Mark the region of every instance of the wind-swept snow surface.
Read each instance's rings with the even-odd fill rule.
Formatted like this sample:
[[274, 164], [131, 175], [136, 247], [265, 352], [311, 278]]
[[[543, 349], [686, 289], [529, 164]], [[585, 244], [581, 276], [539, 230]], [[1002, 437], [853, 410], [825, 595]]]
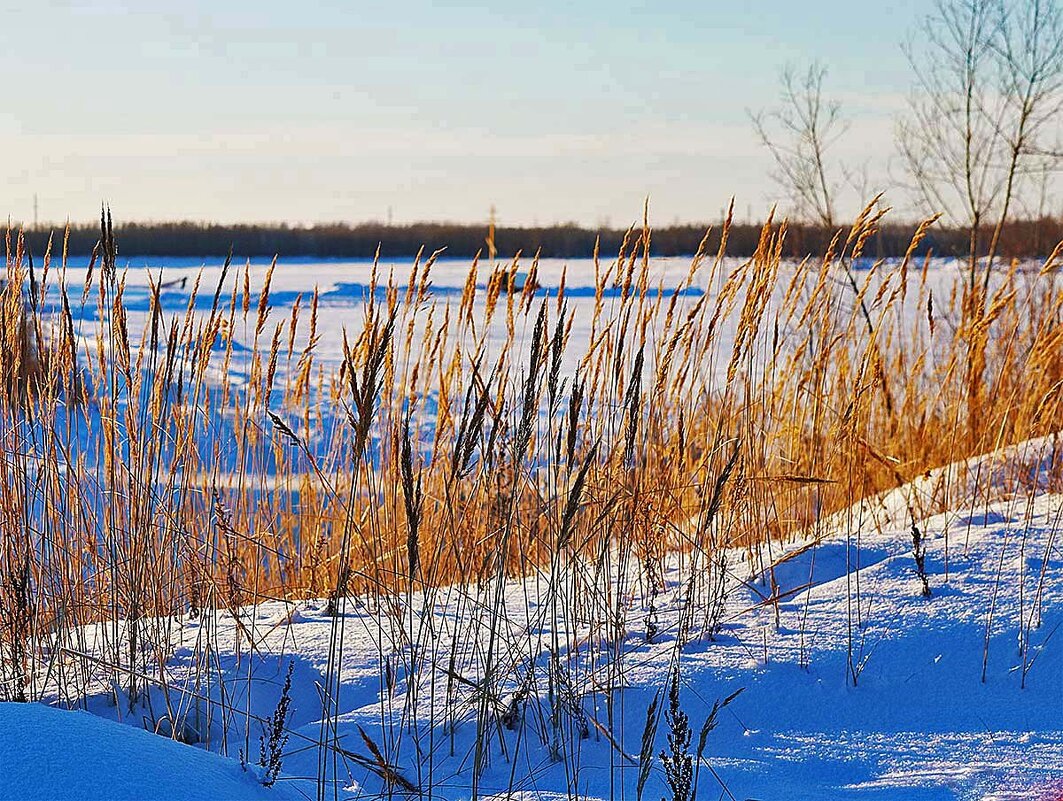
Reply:
[[[644, 798], [671, 797], [660, 753], [668, 749], [669, 678], [678, 666], [680, 707], [689, 717], [692, 753], [714, 702], [743, 691], [718, 712], [699, 763], [697, 797], [747, 799], [1059, 799], [1063, 789], [1063, 621], [1063, 496], [1049, 493], [1056, 467], [1054, 441], [1041, 440], [993, 457], [945, 468], [907, 488], [828, 520], [819, 537], [768, 550], [644, 560], [617, 554], [588, 563], [560, 562], [531, 577], [403, 595], [347, 599], [345, 614], [331, 616], [324, 601], [263, 603], [234, 617], [226, 613], [169, 621], [168, 670], [132, 699], [103, 660], [70, 659], [66, 671], [82, 670], [77, 698], [66, 688], [53, 694], [54, 703], [79, 705], [137, 727], [179, 732], [199, 749], [74, 713], [28, 706], [0, 705], [0, 797], [278, 797], [302, 791], [313, 798], [321, 776], [331, 798], [428, 796], [441, 799], [484, 797], [634, 799], [645, 768]], [[276, 708], [289, 665], [293, 673], [282, 779], [267, 791], [232, 758], [242, 750], [256, 762], [266, 721]], [[995, 490], [960, 502], [966, 471], [991, 470], [1002, 458], [1030, 466], [1026, 480], [1013, 484], [979, 480]], [[330, 642], [342, 633], [342, 649], [331, 670], [339, 681], [338, 717], [323, 728], [321, 694], [330, 684]], [[947, 511], [912, 520], [907, 512], [942, 507], [941, 499], [915, 504], [916, 493], [931, 494], [938, 474], [949, 487]], [[85, 631], [86, 653], [111, 653], [112, 626]], [[915, 564], [912, 523], [926, 557], [927, 598]], [[320, 747], [323, 730], [331, 744], [322, 768]]]
[[169, 801], [227, 799], [232, 801], [299, 798], [282, 786], [269, 789], [263, 787], [255, 770], [243, 770], [238, 762], [85, 713], [51, 709], [39, 704], [0, 703], [0, 799], [107, 801], [165, 798]]

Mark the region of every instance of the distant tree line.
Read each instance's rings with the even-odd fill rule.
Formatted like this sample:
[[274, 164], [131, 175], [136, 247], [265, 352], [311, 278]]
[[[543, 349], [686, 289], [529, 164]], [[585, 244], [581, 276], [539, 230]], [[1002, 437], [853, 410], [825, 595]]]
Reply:
[[[227, 225], [178, 221], [174, 223], [128, 223], [115, 226], [120, 258], [169, 256], [214, 259], [232, 251], [236, 258], [372, 258], [378, 249], [385, 259], [413, 257], [422, 248], [427, 254], [444, 247], [446, 256], [470, 258], [480, 252], [487, 256], [486, 226], [438, 223], [387, 225], [380, 223], [310, 225], [262, 224]], [[495, 230], [495, 246], [500, 258], [510, 258], [519, 251], [529, 258], [538, 251], [543, 258], [584, 258], [592, 256], [597, 245], [603, 257], [615, 256], [627, 231], [620, 229], [591, 229], [568, 224], [546, 227], [500, 227]], [[1044, 256], [1063, 238], [1063, 221], [1048, 217], [1038, 220], [1010, 220], [1001, 232], [998, 253], [1010, 257]], [[653, 229], [650, 249], [656, 256], [686, 256], [694, 253], [709, 230], [706, 249], [713, 254], [719, 247], [720, 225], [682, 224]], [[844, 229], [816, 224], [789, 224], [783, 252], [795, 258], [824, 253], [833, 236]], [[967, 256], [970, 239], [968, 228], [936, 225], [920, 246], [919, 255]], [[915, 224], [889, 223], [868, 241], [865, 254], [874, 257], [901, 257], [908, 249]], [[733, 256], [749, 256], [755, 251], [761, 232], [761, 225], [744, 223], [731, 226], [726, 253]], [[88, 256], [100, 238], [98, 225], [71, 225], [68, 235], [68, 252], [73, 256]], [[31, 254], [39, 259], [51, 237], [55, 254], [61, 250], [65, 229], [42, 226], [24, 230]], [[989, 243], [988, 229], [982, 242]]]

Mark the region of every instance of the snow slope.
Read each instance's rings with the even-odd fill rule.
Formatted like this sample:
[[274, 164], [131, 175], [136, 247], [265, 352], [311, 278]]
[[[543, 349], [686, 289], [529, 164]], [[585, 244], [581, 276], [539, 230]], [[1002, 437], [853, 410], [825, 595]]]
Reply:
[[0, 703], [0, 798], [85, 801], [108, 801], [164, 798], [173, 801], [200, 799], [229, 799], [233, 801], [299, 798], [281, 785], [271, 789], [263, 787], [255, 770], [243, 771], [238, 762], [85, 713], [52, 709], [39, 704]]
[[[743, 690], [718, 716], [718, 726], [707, 735], [697, 797], [748, 799], [1006, 799], [1063, 797], [1063, 571], [1063, 495], [1052, 494], [1056, 441], [1040, 439], [992, 456], [951, 466], [830, 520], [819, 538], [789, 544], [773, 555], [728, 553], [717, 628], [704, 619], [713, 592], [706, 564], [678, 554], [664, 561], [657, 593], [647, 592], [647, 566], [614, 554], [593, 564], [565, 563], [526, 579], [442, 589], [428, 596], [350, 599], [344, 617], [329, 617], [323, 602], [261, 604], [240, 614], [172, 621], [166, 684], [130, 703], [103, 672], [91, 675], [82, 706], [139, 727], [168, 708], [194, 749], [80, 714], [0, 704], [1, 798], [43, 777], [42, 752], [67, 765], [39, 794], [97, 799], [100, 789], [179, 799], [179, 776], [212, 783], [210, 797], [284, 797], [283, 793], [314, 793], [330, 637], [343, 624], [336, 773], [340, 797], [373, 797], [400, 786], [432, 789], [434, 799], [469, 799], [476, 764], [480, 797], [636, 799], [646, 712], [655, 696], [667, 707], [668, 677], [678, 659], [681, 703], [694, 731], [694, 743], [714, 701]], [[283, 781], [269, 791], [254, 786], [253, 775], [203, 749], [235, 754], [247, 744], [255, 756], [263, 722], [275, 709], [289, 664], [292, 668], [291, 712]], [[912, 554], [911, 511], [942, 506], [940, 499], [917, 505], [912, 499], [948, 484], [948, 508], [916, 521], [926, 546], [930, 597], [924, 597]], [[661, 759], [652, 759], [644, 797], [658, 799], [668, 792]], [[108, 627], [88, 632], [84, 648], [106, 654]], [[668, 722], [661, 716], [650, 755], [666, 750]], [[206, 654], [221, 672], [206, 686], [197, 668]], [[971, 492], [971, 476], [990, 491]]]

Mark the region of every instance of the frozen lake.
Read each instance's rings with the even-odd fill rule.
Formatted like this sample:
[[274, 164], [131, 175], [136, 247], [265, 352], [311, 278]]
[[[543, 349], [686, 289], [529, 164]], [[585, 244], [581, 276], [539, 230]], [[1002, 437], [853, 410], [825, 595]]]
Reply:
[[[322, 261], [278, 260], [270, 286], [269, 303], [272, 308], [263, 345], [277, 323], [289, 319], [296, 302], [302, 306], [295, 347], [304, 348], [308, 331], [308, 307], [315, 288], [319, 291], [315, 356], [318, 365], [338, 365], [343, 356], [343, 331], [360, 331], [373, 277], [373, 264], [370, 260]], [[125, 299], [131, 341], [138, 342], [150, 309], [149, 280], [167, 283], [161, 299], [166, 315], [182, 315], [188, 310], [194, 284], [200, 282], [192, 312], [206, 320], [222, 271], [222, 259], [198, 260], [154, 257], [150, 259], [120, 258], [118, 266], [126, 271]], [[514, 328], [517, 340], [524, 340], [534, 321], [539, 299], [555, 300], [563, 279], [567, 309], [574, 317], [562, 370], [566, 375], [575, 370], [590, 341], [595, 303], [596, 268], [593, 259], [544, 259], [537, 264], [539, 288], [531, 314], [516, 315]], [[672, 293], [682, 286], [675, 314], [685, 314], [704, 298], [711, 308], [724, 282], [745, 263], [745, 259], [727, 258], [714, 271], [712, 258], [703, 261], [689, 286], [685, 285], [691, 264], [691, 258], [654, 258], [649, 265], [649, 299], [664, 293], [661, 316]], [[471, 266], [469, 259], [440, 259], [432, 266], [430, 277], [435, 323], [438, 328], [449, 307], [453, 322]], [[231, 333], [237, 345], [252, 348], [258, 295], [269, 271], [269, 261], [233, 263], [221, 291], [222, 304], [227, 304], [235, 287], [242, 292], [245, 269], [252, 296], [249, 321], [239, 320]], [[966, 268], [961, 262], [934, 259], [927, 273], [927, 289], [934, 293], [936, 310], [941, 314]], [[94, 337], [99, 319], [94, 298], [79, 306], [86, 270], [73, 259], [67, 277], [76, 322], [85, 336]], [[611, 310], [621, 302], [616, 260], [602, 259], [597, 268], [604, 287], [598, 331], [614, 316]], [[378, 302], [390, 277], [402, 297], [408, 287], [413, 259], [383, 260], [377, 266]], [[850, 314], [854, 294], [840, 265], [832, 271], [832, 297], [842, 315]], [[736, 315], [747, 292], [742, 288], [734, 314], [720, 322], [717, 339], [718, 354], [730, 349]], [[491, 264], [480, 262], [476, 283], [479, 288], [474, 304], [474, 319], [482, 319]], [[489, 349], [508, 339], [506, 314], [495, 314], [487, 338]], [[925, 317], [925, 304], [917, 309], [916, 292], [910, 292], [898, 308], [913, 320]], [[780, 298], [797, 266], [786, 265], [780, 274], [775, 295]], [[873, 265], [869, 259], [856, 264], [853, 275], [862, 285]], [[914, 261], [908, 273], [909, 285], [917, 288], [921, 278], [922, 261]], [[416, 313], [418, 323], [424, 324], [430, 311], [426, 302]], [[816, 277], [818, 262], [807, 267], [809, 290]], [[876, 273], [885, 276], [897, 260], [886, 262]], [[531, 267], [531, 259], [520, 261], [519, 270], [526, 273]], [[555, 319], [554, 302], [550, 303], [550, 319]], [[499, 260], [495, 265], [505, 267], [511, 263]], [[781, 330], [783, 338], [796, 332]], [[652, 342], [654, 330], [647, 331]]]

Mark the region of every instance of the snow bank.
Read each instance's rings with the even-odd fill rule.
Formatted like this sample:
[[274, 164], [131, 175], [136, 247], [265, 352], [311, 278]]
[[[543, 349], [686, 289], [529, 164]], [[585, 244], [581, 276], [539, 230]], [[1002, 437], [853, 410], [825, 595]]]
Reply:
[[262, 786], [255, 771], [242, 769], [238, 762], [87, 713], [60, 710], [37, 704], [0, 703], [0, 799], [103, 801], [162, 799], [173, 801], [213, 799], [237, 801], [294, 799], [300, 797], [280, 785], [268, 789]]
[[[336, 780], [347, 798], [377, 797], [401, 780], [440, 799], [468, 799], [478, 759], [480, 797], [635, 799], [647, 710], [655, 696], [666, 700], [669, 671], [678, 654], [681, 702], [696, 736], [714, 701], [744, 690], [722, 713], [706, 742], [698, 797], [746, 799], [1058, 799], [1063, 780], [1063, 610], [1063, 496], [1048, 494], [1040, 477], [1055, 473], [1055, 441], [1042, 440], [935, 472], [845, 515], [826, 537], [788, 548], [770, 569], [755, 569], [737, 553], [713, 567], [727, 574], [718, 625], [706, 627], [691, 592], [705, 600], [707, 565], [674, 554], [661, 565], [656, 593], [647, 592], [646, 565], [622, 558], [560, 564], [557, 570], [495, 585], [445, 587], [431, 594], [350, 600], [343, 618], [329, 617], [323, 602], [272, 602], [243, 610], [238, 621], [226, 614], [174, 621], [165, 688], [144, 693], [130, 714], [104, 669], [81, 703], [100, 716], [121, 716], [130, 727], [36, 706], [0, 706], [0, 733], [5, 737], [0, 797], [36, 788], [40, 797], [282, 797], [283, 792], [314, 792], [322, 719], [319, 689], [326, 681], [333, 627], [342, 623]], [[292, 668], [290, 734], [280, 786], [265, 791], [237, 763], [206, 752], [256, 748], [263, 722], [274, 711], [289, 664]], [[182, 728], [201, 744], [193, 749], [134, 729], [165, 708], [183, 710]], [[667, 722], [657, 725], [644, 798], [669, 795], [658, 753], [667, 747]], [[932, 597], [924, 597], [912, 553], [911, 510], [917, 510]], [[86, 649], [110, 653], [105, 626], [85, 634]], [[211, 684], [202, 682], [203, 644], [210, 643]]]

